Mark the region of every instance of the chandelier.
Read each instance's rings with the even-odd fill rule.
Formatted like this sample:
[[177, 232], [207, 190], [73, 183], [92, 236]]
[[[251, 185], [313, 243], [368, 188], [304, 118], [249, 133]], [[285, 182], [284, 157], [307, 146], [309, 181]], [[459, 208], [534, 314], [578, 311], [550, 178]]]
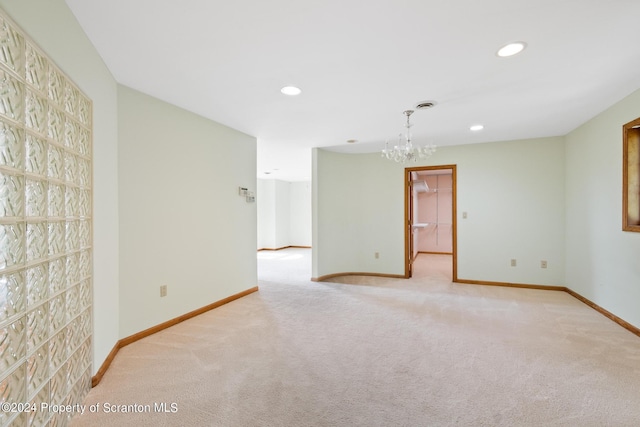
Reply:
[[[406, 132], [404, 136], [404, 141], [402, 133], [399, 135], [398, 144], [391, 148], [389, 148], [389, 143], [385, 141], [385, 149], [382, 150], [382, 157], [401, 163], [405, 163], [411, 160], [416, 161], [419, 159], [425, 159], [431, 156], [436, 150], [436, 146], [430, 144], [426, 146], [420, 146], [414, 147], [411, 141], [411, 129], [410, 116], [415, 112], [412, 110], [407, 110], [402, 113], [406, 116]], [[429, 107], [433, 105], [431, 102]]]

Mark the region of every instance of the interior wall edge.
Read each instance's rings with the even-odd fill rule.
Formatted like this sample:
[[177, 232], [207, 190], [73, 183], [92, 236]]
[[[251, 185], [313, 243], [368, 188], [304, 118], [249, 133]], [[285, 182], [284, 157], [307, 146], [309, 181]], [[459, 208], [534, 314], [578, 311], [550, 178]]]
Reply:
[[340, 273], [335, 273], [311, 278], [311, 281], [316, 282], [321, 282], [332, 278], [344, 276], [363, 276], [376, 277], [395, 278], [399, 278], [404, 279], [408, 277], [404, 275], [392, 274], [379, 273], [369, 272], [342, 272]]
[[635, 326], [591, 301], [573, 290], [565, 286], [542, 285], [530, 284], [509, 283], [505, 282], [496, 282], [462, 279], [457, 279], [452, 282], [456, 283], [476, 285], [497, 286], [528, 289], [562, 291], [567, 293], [590, 307], [598, 312], [636, 335], [640, 337], [640, 328]]
[[606, 317], [628, 330], [639, 337], [640, 337], [640, 328], [635, 326], [616, 315], [603, 308], [597, 304], [593, 302], [576, 292], [569, 288], [565, 288], [565, 292], [566, 292]]
[[97, 372], [92, 378], [92, 387], [96, 387], [100, 382], [112, 363], [120, 349], [130, 344], [194, 317], [233, 301], [258, 291], [260, 287], [256, 286], [246, 290], [187, 313], [157, 325], [121, 339], [117, 341], [113, 348]]

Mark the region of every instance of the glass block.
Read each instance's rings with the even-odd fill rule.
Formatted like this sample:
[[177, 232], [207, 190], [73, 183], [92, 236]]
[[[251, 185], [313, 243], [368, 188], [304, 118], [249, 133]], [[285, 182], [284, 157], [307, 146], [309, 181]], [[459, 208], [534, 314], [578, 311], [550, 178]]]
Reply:
[[78, 89], [74, 87], [71, 83], [67, 81], [65, 87], [65, 111], [73, 116], [77, 114], [79, 98], [80, 94]]
[[63, 365], [67, 358], [67, 350], [66, 341], [65, 330], [63, 330], [53, 336], [49, 341], [49, 348], [50, 366], [51, 372], [53, 372]]
[[65, 80], [62, 74], [54, 67], [50, 65], [49, 69], [48, 94], [48, 99], [62, 108], [64, 103], [65, 95], [65, 90], [64, 88]]
[[[0, 402], [24, 402], [26, 398], [26, 389], [24, 381], [26, 377], [26, 364], [21, 364], [21, 365], [0, 382]], [[0, 425], [5, 425], [6, 421], [15, 414], [8, 412], [0, 411]]]
[[67, 287], [71, 287], [75, 285], [79, 282], [79, 253], [75, 253], [67, 256], [66, 268], [67, 280]]
[[23, 264], [26, 258], [25, 243], [25, 226], [23, 222], [18, 224], [0, 224], [0, 270], [6, 268]]
[[48, 154], [48, 175], [50, 178], [57, 179], [63, 181], [65, 177], [64, 158], [64, 150], [61, 148], [54, 145], [49, 145]]
[[92, 264], [91, 251], [85, 250], [80, 253], [79, 266], [79, 273], [80, 279], [84, 279], [89, 278], [92, 274]]
[[67, 319], [70, 320], [74, 318], [79, 315], [81, 310], [80, 301], [80, 284], [70, 287], [66, 293], [67, 297], [66, 300], [67, 308], [66, 306]]
[[31, 311], [27, 313], [27, 352], [30, 352], [41, 346], [47, 339], [49, 335], [49, 321], [48, 304], [42, 304]]
[[91, 306], [92, 299], [91, 298], [91, 281], [88, 279], [81, 282], [79, 289], [79, 298], [80, 310], [84, 310]]
[[[61, 413], [53, 413], [51, 416], [47, 425], [47, 427], [68, 427], [70, 423], [70, 416], [65, 412]], [[67, 406], [67, 398], [60, 404]]]
[[67, 362], [51, 377], [50, 386], [50, 393], [51, 405], [55, 404], [59, 405], [63, 403], [66, 397], [67, 393]]
[[89, 156], [91, 152], [91, 140], [89, 130], [84, 128], [80, 128], [78, 135], [78, 145], [77, 145], [79, 153], [86, 156]]
[[50, 256], [56, 256], [61, 254], [66, 251], [65, 235], [66, 237], [66, 223], [62, 221], [58, 221], [56, 222], [48, 222], [48, 237], [49, 245], [48, 252]]
[[[26, 308], [26, 293], [25, 274], [22, 270], [11, 274], [0, 275], [0, 322], [17, 315], [23, 313]], [[81, 287], [81, 298], [83, 297], [82, 293], [83, 289]]]
[[91, 224], [89, 220], [79, 221], [79, 248], [86, 248], [90, 246], [91, 242]]
[[25, 321], [24, 317], [22, 317], [0, 329], [0, 372], [7, 372], [10, 368], [21, 360], [25, 356], [26, 352]]
[[86, 371], [87, 368], [90, 368], [92, 361], [92, 343], [91, 338], [87, 338], [81, 345], [78, 350], [79, 356], [78, 360], [79, 364], [82, 368], [82, 371]]
[[24, 96], [25, 90], [23, 84], [8, 73], [0, 69], [0, 114], [8, 118], [18, 122], [22, 122], [24, 115]]
[[81, 128], [79, 124], [73, 120], [68, 117], [65, 123], [64, 134], [64, 145], [69, 148], [78, 151], [79, 146], [80, 134], [80, 130]]
[[17, 29], [13, 28], [11, 24], [4, 19], [0, 17], [0, 61], [9, 68], [21, 75], [23, 70], [25, 53], [25, 43], [24, 38]]
[[82, 187], [86, 187], [90, 186], [91, 182], [91, 171], [90, 160], [83, 158], [78, 158], [78, 170], [77, 179], [76, 183]]
[[92, 331], [91, 318], [91, 309], [89, 308], [81, 313], [79, 317], [79, 330], [80, 340], [91, 336]]
[[[50, 415], [49, 411], [33, 411], [29, 413], [28, 426], [46, 426]], [[49, 384], [47, 383], [29, 402], [32, 406], [36, 404], [36, 408], [40, 409], [41, 404], [50, 404], [50, 393]]]
[[[80, 95], [78, 102], [78, 112], [77, 116], [80, 122], [85, 126], [90, 127], [91, 123], [91, 101], [84, 96]], [[88, 154], [87, 152], [82, 154]]]
[[27, 179], [26, 186], [26, 214], [30, 217], [45, 217], [47, 214], [47, 199], [48, 185], [46, 181]]
[[66, 279], [66, 257], [61, 257], [50, 261], [49, 264], [49, 285], [50, 295], [53, 295], [65, 289], [67, 284]]
[[79, 217], [89, 217], [91, 214], [91, 194], [89, 190], [80, 190], [79, 195]]
[[[91, 369], [91, 361], [89, 361], [89, 366], [84, 372], [81, 377], [76, 386], [79, 388], [80, 395], [79, 396], [79, 401], [84, 402], [87, 396], [91, 389], [92, 380]], [[89, 347], [91, 343], [89, 340]]]
[[0, 165], [6, 166], [22, 170], [24, 166], [24, 160], [23, 156], [24, 150], [24, 131], [7, 123], [0, 121]]
[[66, 309], [66, 291], [52, 298], [49, 302], [49, 324], [50, 328], [49, 331], [51, 335], [52, 335], [58, 332], [65, 326], [67, 322]]
[[41, 259], [47, 256], [48, 252], [47, 250], [48, 246], [47, 241], [47, 230], [46, 223], [42, 222], [36, 223], [27, 223], [26, 230], [26, 247], [27, 261], [33, 261]]
[[26, 171], [32, 173], [37, 174], [42, 176], [46, 176], [48, 167], [47, 162], [47, 142], [43, 139], [38, 138], [28, 133], [25, 138], [26, 152]]
[[63, 112], [57, 109], [52, 106], [50, 106], [48, 110], [48, 129], [47, 133], [50, 138], [59, 143], [65, 143], [65, 116]]
[[28, 413], [24, 412], [20, 412], [22, 413], [18, 413], [10, 414], [12, 415], [7, 418], [15, 417], [11, 419], [9, 426], [12, 427], [21, 427], [26, 425], [28, 418]]
[[42, 263], [31, 267], [26, 270], [27, 307], [29, 308], [33, 307], [43, 301], [49, 296], [48, 289], [48, 267], [46, 263]]
[[65, 178], [68, 183], [76, 183], [78, 180], [78, 160], [76, 156], [72, 154], [67, 152], [65, 156]]
[[66, 245], [67, 251], [73, 251], [79, 249], [79, 225], [78, 221], [66, 221]]
[[39, 388], [48, 380], [49, 374], [49, 351], [48, 353], [49, 346], [45, 344], [34, 351], [27, 359], [27, 395], [30, 396], [34, 395]]
[[79, 189], [75, 187], [67, 186], [65, 190], [65, 213], [66, 217], [74, 217], [79, 216]]
[[67, 335], [67, 343], [70, 349], [75, 350], [81, 343], [84, 337], [82, 334], [82, 326], [80, 317], [77, 317], [68, 324], [66, 331]]
[[70, 390], [71, 390], [84, 371], [85, 367], [82, 363], [81, 358], [82, 355], [80, 351], [81, 345], [69, 358], [70, 363], [68, 365], [69, 372], [68, 373], [68, 386]]
[[49, 183], [49, 216], [61, 218], [65, 216], [65, 186], [51, 183]]
[[24, 177], [3, 173], [0, 170], [0, 217], [20, 217], [24, 216]]
[[41, 135], [46, 136], [47, 132], [47, 100], [30, 89], [26, 90], [25, 111], [25, 125], [33, 131]]
[[46, 93], [47, 87], [47, 61], [44, 56], [40, 54], [36, 48], [29, 43], [26, 44], [26, 72], [25, 76], [27, 83], [42, 92]]

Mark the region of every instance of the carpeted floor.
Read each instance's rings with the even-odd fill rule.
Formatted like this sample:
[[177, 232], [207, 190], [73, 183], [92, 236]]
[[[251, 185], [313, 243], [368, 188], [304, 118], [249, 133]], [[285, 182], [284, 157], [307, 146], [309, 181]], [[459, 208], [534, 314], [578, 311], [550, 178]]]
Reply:
[[[353, 276], [320, 283], [310, 282], [310, 249], [292, 249], [258, 253], [260, 291], [122, 348], [100, 384], [90, 392], [84, 404], [97, 406], [98, 411], [73, 418], [72, 426], [492, 426], [640, 426], [640, 338], [563, 292], [452, 284], [450, 280], [450, 257], [441, 255], [419, 255], [414, 278], [408, 280]], [[149, 405], [150, 413], [105, 412], [112, 405]], [[163, 402], [168, 412], [155, 412]]]

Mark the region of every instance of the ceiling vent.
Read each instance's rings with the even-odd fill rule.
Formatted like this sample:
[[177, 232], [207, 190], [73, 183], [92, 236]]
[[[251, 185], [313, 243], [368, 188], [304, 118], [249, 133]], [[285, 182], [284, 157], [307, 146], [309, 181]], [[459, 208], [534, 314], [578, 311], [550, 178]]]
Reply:
[[424, 101], [419, 103], [414, 107], [417, 109], [428, 109], [433, 107], [437, 104], [436, 103], [435, 101]]

